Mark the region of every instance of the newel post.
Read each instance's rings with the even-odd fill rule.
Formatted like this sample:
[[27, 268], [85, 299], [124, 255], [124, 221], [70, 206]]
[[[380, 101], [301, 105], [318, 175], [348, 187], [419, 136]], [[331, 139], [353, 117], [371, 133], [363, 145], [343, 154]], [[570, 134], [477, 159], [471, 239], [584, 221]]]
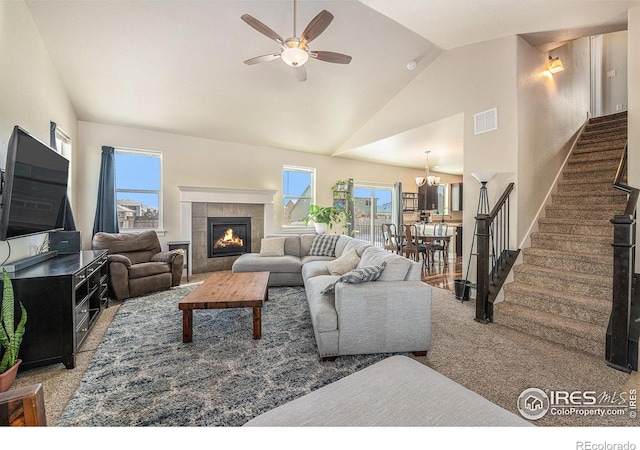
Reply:
[[489, 227], [490, 221], [490, 216], [486, 214], [481, 214], [476, 217], [477, 256], [476, 287], [476, 315], [475, 320], [484, 323], [490, 322], [493, 317], [493, 305], [488, 301], [489, 293], [489, 281], [490, 239]]
[[610, 366], [630, 372], [628, 357], [629, 334], [631, 305], [632, 278], [633, 274], [630, 269], [635, 245], [633, 233], [635, 220], [631, 215], [616, 215], [611, 221], [614, 227], [613, 258], [613, 281], [614, 279], [612, 302], [612, 310], [609, 324], [610, 336], [609, 348], [607, 350], [607, 361]]

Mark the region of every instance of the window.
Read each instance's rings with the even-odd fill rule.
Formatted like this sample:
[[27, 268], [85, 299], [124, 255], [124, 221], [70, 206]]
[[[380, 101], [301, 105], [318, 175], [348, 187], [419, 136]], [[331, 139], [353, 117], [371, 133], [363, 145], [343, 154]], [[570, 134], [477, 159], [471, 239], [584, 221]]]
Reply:
[[148, 230], [162, 230], [162, 199], [161, 184], [162, 162], [161, 153], [148, 151], [115, 149], [115, 163], [116, 195], [118, 214], [118, 223], [121, 232]]
[[285, 166], [283, 170], [283, 205], [284, 209], [283, 218], [283, 226], [306, 226], [301, 219], [310, 212], [310, 205], [315, 203], [315, 169], [290, 166]]
[[72, 172], [72, 143], [71, 139], [60, 127], [56, 127], [55, 132], [55, 140], [56, 146], [55, 150], [60, 154], [69, 160], [69, 168], [68, 191], [68, 196], [70, 200], [73, 192], [72, 179], [73, 181]]

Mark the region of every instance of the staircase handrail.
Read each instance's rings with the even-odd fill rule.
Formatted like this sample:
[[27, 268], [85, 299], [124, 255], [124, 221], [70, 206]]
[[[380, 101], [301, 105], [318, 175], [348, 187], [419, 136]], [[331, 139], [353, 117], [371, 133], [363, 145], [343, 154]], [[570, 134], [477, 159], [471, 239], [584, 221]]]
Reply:
[[510, 194], [514, 188], [514, 184], [512, 181], [505, 189], [505, 190], [489, 214], [491, 223], [495, 218], [506, 202]]
[[510, 250], [509, 221], [509, 198], [514, 188], [514, 183], [510, 183], [505, 190], [489, 214], [479, 214], [476, 219], [477, 255], [476, 286], [476, 315], [475, 320], [484, 323], [493, 321], [493, 300], [491, 296], [493, 288], [493, 295], [501, 287], [514, 262], [519, 250]]
[[613, 185], [614, 188], [629, 194], [629, 198], [627, 204], [624, 215], [628, 216], [632, 216], [636, 213], [640, 189], [632, 187], [622, 182], [628, 159], [628, 143], [625, 143], [625, 145], [622, 156], [618, 165]]
[[628, 143], [626, 143], [617, 170], [613, 185], [614, 188], [628, 194], [627, 202], [624, 214], [614, 216], [611, 222], [614, 228], [613, 247], [613, 282], [612, 305], [607, 334], [605, 357], [608, 365], [617, 369], [629, 372], [633, 369], [637, 371], [637, 348], [630, 344], [631, 332], [635, 317], [631, 317], [631, 312], [634, 308], [633, 300], [635, 296], [633, 279], [635, 266], [636, 222], [637, 207], [640, 190], [627, 184], [622, 181], [628, 161]]

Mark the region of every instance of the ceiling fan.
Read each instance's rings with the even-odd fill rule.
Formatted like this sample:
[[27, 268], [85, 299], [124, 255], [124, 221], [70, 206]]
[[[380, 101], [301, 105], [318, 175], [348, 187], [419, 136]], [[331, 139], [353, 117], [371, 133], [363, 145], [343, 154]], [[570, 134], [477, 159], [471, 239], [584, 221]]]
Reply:
[[293, 31], [294, 36], [284, 39], [269, 27], [247, 13], [240, 17], [252, 27], [269, 38], [280, 44], [281, 49], [280, 53], [272, 53], [248, 59], [244, 63], [250, 65], [274, 60], [279, 58], [293, 68], [295, 76], [298, 81], [306, 81], [307, 75], [304, 65], [310, 57], [322, 61], [341, 64], [349, 64], [352, 58], [344, 54], [327, 51], [310, 51], [308, 44], [319, 36], [330, 24], [334, 17], [329, 11], [323, 10], [313, 18], [299, 37], [296, 34], [297, 1], [294, 0]]

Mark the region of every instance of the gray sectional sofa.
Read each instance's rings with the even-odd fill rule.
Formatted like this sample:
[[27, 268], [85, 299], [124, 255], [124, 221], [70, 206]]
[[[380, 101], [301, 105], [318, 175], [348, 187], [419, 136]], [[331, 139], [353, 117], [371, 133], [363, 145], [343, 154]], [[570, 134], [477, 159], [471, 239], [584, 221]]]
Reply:
[[[431, 287], [421, 281], [421, 264], [345, 235], [338, 235], [332, 257], [315, 254], [312, 250], [317, 235], [304, 234], [300, 235], [271, 235], [266, 238], [284, 240], [283, 249], [272, 256], [250, 253], [241, 256], [233, 263], [232, 272], [270, 271], [269, 286], [287, 286], [304, 285], [319, 353], [324, 360], [341, 355], [379, 353], [413, 352], [417, 354], [426, 354], [431, 345]], [[377, 280], [358, 283], [340, 281], [342, 274], [330, 271], [336, 264], [355, 253], [360, 258], [356, 268], [384, 267]], [[335, 284], [334, 292], [324, 292], [328, 286]]]

